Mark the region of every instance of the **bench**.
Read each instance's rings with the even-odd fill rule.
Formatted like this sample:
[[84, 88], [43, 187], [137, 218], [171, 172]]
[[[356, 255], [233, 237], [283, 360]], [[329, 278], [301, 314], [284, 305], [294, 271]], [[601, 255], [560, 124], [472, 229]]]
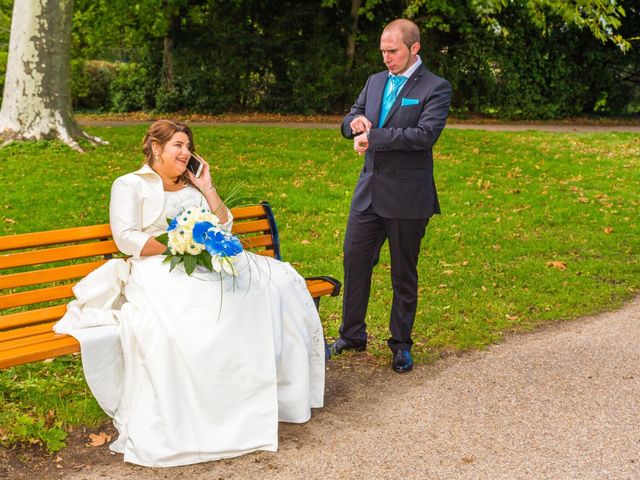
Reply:
[[[109, 224], [98, 225], [5, 236], [0, 236], [0, 368], [6, 368], [21, 364], [47, 359], [79, 351], [79, 344], [72, 336], [53, 333], [52, 326], [66, 313], [66, 305], [74, 296], [71, 288], [85, 275], [114, 257], [123, 257], [112, 238]], [[231, 208], [234, 218], [233, 233], [240, 238], [246, 250], [281, 260], [279, 237], [274, 215], [270, 206], [266, 201], [259, 205]], [[341, 283], [330, 277], [314, 277], [306, 279], [307, 287], [317, 307], [323, 295], [336, 296], [340, 293]]]

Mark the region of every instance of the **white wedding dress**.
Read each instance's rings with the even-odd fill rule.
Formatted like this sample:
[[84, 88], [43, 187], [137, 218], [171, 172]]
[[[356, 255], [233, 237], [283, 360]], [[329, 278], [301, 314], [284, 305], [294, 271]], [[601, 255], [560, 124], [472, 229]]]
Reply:
[[[112, 418], [120, 434], [110, 449], [123, 453], [125, 461], [148, 466], [177, 466], [232, 457], [257, 450], [276, 451], [277, 445], [278, 421], [301, 423], [310, 419], [310, 408], [322, 407], [324, 390], [324, 341], [319, 317], [304, 280], [289, 264], [243, 251], [235, 264], [237, 276], [198, 271], [189, 277], [180, 266], [171, 272], [163, 256], [111, 260], [83, 279], [74, 289], [76, 299], [69, 304], [67, 314], [54, 326], [55, 332], [71, 334], [80, 341], [85, 379], [101, 406]], [[165, 218], [172, 218], [184, 207], [203, 203], [203, 196], [190, 186], [178, 192], [165, 192], [165, 209], [158, 221], [144, 231], [159, 234], [166, 229]]]

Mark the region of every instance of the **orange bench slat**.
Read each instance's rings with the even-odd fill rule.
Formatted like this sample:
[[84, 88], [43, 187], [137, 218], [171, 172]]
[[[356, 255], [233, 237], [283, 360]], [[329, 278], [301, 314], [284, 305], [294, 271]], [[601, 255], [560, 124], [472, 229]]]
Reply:
[[313, 298], [331, 294], [334, 291], [335, 287], [333, 284], [327, 281], [313, 281], [311, 282], [307, 281], [307, 288]]
[[265, 218], [266, 216], [265, 210], [263, 206], [259, 205], [253, 205], [255, 206], [236, 207], [231, 209], [232, 214], [235, 220], [244, 220], [250, 218]]
[[268, 220], [264, 219], [260, 220], [249, 221], [240, 223], [234, 223], [232, 231], [235, 235], [242, 234], [261, 232], [270, 232], [270, 226]]
[[26, 363], [42, 360], [80, 351], [80, 347], [77, 341], [73, 337], [66, 335], [57, 335], [50, 340], [44, 343], [26, 346], [5, 350], [0, 354], [0, 368], [6, 368]]
[[74, 242], [111, 237], [111, 230], [109, 224], [102, 224], [83, 227], [79, 227], [41, 232], [21, 234], [0, 237], [0, 251], [13, 250], [64, 243]]
[[0, 331], [0, 347], [6, 342], [18, 339], [25, 338], [40, 334], [45, 333], [51, 332], [53, 326], [56, 322], [55, 321], [32, 326], [21, 328], [16, 328], [6, 331]]
[[72, 287], [76, 284], [67, 284], [59, 286], [44, 288], [0, 296], [0, 309], [4, 309], [50, 301], [73, 297]]
[[61, 280], [65, 280], [83, 277], [107, 261], [108, 260], [101, 260], [99, 261], [46, 269], [37, 270], [0, 276], [0, 289], [6, 289], [39, 284]]
[[272, 237], [269, 233], [269, 235], [256, 236], [250, 237], [245, 237], [241, 239], [241, 244], [242, 242], [244, 248], [248, 249], [252, 249], [257, 247], [266, 246], [273, 246], [273, 241]]
[[0, 269], [12, 268], [22, 266], [27, 266], [52, 262], [117, 253], [119, 251], [113, 240], [109, 240], [76, 245], [67, 246], [0, 255]]
[[21, 312], [0, 316], [0, 330], [6, 330], [40, 323], [61, 318], [66, 312], [66, 304], [59, 305]]
[[0, 356], [4, 351], [23, 347], [27, 347], [50, 342], [50, 341], [59, 339], [60, 335], [49, 329], [48, 331], [4, 341], [0, 342]]

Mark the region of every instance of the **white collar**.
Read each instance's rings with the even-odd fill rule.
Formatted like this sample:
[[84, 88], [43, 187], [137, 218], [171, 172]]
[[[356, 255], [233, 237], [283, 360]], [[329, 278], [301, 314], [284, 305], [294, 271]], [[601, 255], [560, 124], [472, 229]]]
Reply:
[[153, 170], [149, 164], [145, 163], [141, 168], [134, 172], [133, 173], [137, 175], [149, 175], [154, 176], [160, 179], [162, 178]]
[[[404, 77], [408, 79], [417, 69], [422, 63], [421, 59], [419, 55], [417, 55], [417, 58], [415, 63], [404, 72], [401, 74], [397, 76], [399, 77]], [[390, 74], [389, 73], [389, 77], [393, 77], [396, 75]]]

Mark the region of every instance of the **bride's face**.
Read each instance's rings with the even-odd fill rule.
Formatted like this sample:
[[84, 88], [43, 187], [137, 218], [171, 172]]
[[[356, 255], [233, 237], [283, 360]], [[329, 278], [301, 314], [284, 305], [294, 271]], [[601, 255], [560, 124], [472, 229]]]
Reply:
[[180, 132], [176, 132], [166, 144], [162, 148], [158, 148], [157, 156], [157, 160], [153, 165], [154, 170], [161, 175], [173, 179], [177, 178], [185, 172], [187, 163], [190, 157], [191, 153], [189, 149], [190, 143], [187, 134]]

